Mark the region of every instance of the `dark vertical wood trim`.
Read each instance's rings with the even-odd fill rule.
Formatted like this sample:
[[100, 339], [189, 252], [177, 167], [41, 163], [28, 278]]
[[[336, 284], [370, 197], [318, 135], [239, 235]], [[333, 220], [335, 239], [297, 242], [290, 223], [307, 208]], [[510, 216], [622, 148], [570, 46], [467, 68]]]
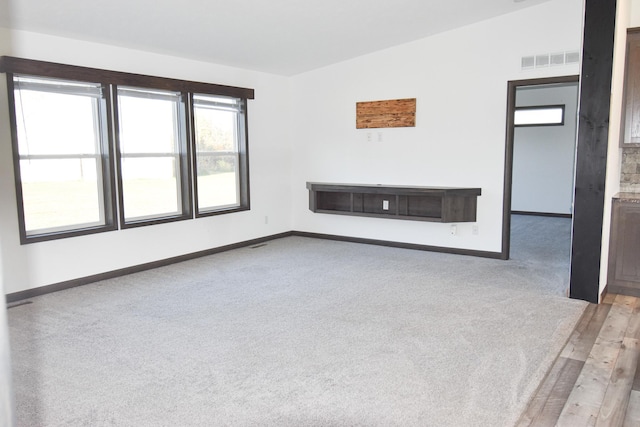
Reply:
[[585, 0], [584, 30], [578, 132], [574, 208], [571, 275], [570, 280], [570, 297], [597, 303], [599, 298], [599, 286], [602, 230], [603, 224], [605, 178], [608, 141], [610, 100], [615, 26], [616, 0]]
[[116, 181], [115, 178], [116, 174], [114, 158], [112, 154], [114, 148], [113, 137], [115, 130], [112, 125], [112, 119], [113, 117], [111, 93], [109, 85], [102, 83], [102, 97], [100, 101], [102, 110], [105, 114], [100, 114], [100, 119], [101, 155], [102, 177], [103, 181], [102, 184], [105, 222], [105, 227], [109, 230], [116, 230], [118, 226], [117, 209]]
[[186, 105], [188, 133], [188, 153], [190, 168], [190, 183], [193, 190], [191, 201], [193, 215], [196, 219], [199, 214], [198, 184], [197, 145], [197, 141], [195, 127], [195, 115], [193, 97], [193, 93], [187, 93], [187, 103]]
[[503, 193], [503, 216], [502, 221], [503, 225], [502, 238], [501, 259], [508, 260], [510, 256], [510, 239], [511, 217], [512, 187], [513, 159], [513, 151], [515, 127], [514, 122], [516, 94], [516, 90], [519, 84], [513, 81], [508, 81], [506, 133], [505, 158]]
[[21, 245], [27, 243], [25, 219], [23, 198], [20, 165], [19, 151], [17, 129], [17, 123], [15, 107], [15, 99], [14, 77], [12, 73], [6, 73], [8, 104], [8, 108], [11, 136], [12, 149], [14, 172], [14, 179], [17, 207], [17, 211], [20, 230], [19, 229]]
[[113, 85], [109, 85], [111, 92], [112, 123], [113, 129], [114, 160], [117, 170], [116, 183], [117, 181], [117, 198], [119, 207], [118, 212], [118, 217], [119, 225], [121, 229], [125, 228], [125, 212], [123, 189], [121, 142], [119, 128], [120, 130], [120, 114], [118, 94], [118, 86], [114, 84]]
[[178, 119], [180, 154], [179, 159], [180, 183], [182, 216], [190, 219], [194, 217], [192, 185], [191, 179], [192, 175], [191, 164], [191, 141], [189, 133], [190, 127], [188, 106], [189, 98], [189, 92], [181, 92], [180, 102], [178, 106]]
[[249, 157], [249, 134], [248, 121], [249, 123], [248, 112], [249, 107], [248, 98], [243, 101], [244, 112], [243, 110], [243, 120], [242, 129], [244, 133], [244, 144], [239, 149], [239, 154], [240, 186], [240, 198], [241, 208], [250, 209], [250, 180]]
[[511, 216], [512, 186], [514, 139], [515, 128], [514, 123], [514, 119], [516, 104], [516, 92], [518, 87], [571, 83], [575, 83], [579, 82], [579, 76], [575, 75], [546, 78], [531, 79], [511, 81], [508, 82], [507, 105], [505, 156], [503, 200], [503, 217], [502, 240], [501, 259], [505, 260], [509, 259], [510, 253], [510, 236]]

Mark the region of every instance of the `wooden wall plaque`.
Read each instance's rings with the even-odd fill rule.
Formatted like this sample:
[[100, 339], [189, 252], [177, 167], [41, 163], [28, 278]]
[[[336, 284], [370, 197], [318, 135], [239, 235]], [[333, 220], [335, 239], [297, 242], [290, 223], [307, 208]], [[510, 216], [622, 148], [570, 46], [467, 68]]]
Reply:
[[409, 99], [387, 100], [382, 101], [360, 102], [356, 102], [356, 129], [373, 128], [410, 127], [415, 127], [416, 102], [416, 98]]

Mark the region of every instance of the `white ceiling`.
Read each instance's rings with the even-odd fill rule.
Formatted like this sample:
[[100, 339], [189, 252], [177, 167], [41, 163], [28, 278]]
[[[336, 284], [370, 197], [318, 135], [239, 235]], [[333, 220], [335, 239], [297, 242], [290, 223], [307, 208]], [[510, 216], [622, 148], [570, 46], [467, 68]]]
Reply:
[[542, 3], [549, 0], [58, 0], [0, 0], [0, 26], [4, 27], [82, 39], [283, 75], [292, 75], [480, 21]]

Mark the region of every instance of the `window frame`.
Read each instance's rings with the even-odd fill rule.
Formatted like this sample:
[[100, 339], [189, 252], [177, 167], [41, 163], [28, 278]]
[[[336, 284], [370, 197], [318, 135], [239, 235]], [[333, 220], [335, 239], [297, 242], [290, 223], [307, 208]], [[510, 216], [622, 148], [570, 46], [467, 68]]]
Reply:
[[[180, 91], [180, 99], [178, 106], [177, 118], [178, 122], [179, 144], [177, 156], [178, 161], [177, 165], [180, 182], [178, 190], [180, 194], [180, 213], [148, 218], [134, 218], [128, 221], [125, 216], [124, 184], [122, 173], [122, 160], [130, 156], [122, 153], [120, 135], [120, 116], [118, 90], [123, 85], [112, 85], [112, 96], [114, 109], [115, 145], [115, 159], [119, 172], [117, 176], [120, 225], [122, 229], [192, 219], [192, 187], [190, 178], [192, 174], [190, 156], [191, 144], [188, 135], [188, 119], [186, 113], [185, 103], [186, 93]], [[134, 88], [138, 89], [156, 89], [154, 88]], [[130, 85], [125, 87], [132, 88]]]
[[237, 146], [238, 170], [239, 179], [238, 186], [239, 206], [220, 207], [216, 209], [209, 209], [201, 211], [199, 208], [198, 199], [197, 158], [196, 140], [194, 95], [204, 95], [201, 93], [190, 93], [188, 106], [190, 119], [191, 123], [189, 127], [190, 131], [190, 135], [192, 151], [193, 177], [193, 190], [194, 212], [196, 218], [212, 216], [233, 212], [238, 212], [250, 209], [249, 188], [249, 169], [248, 146], [248, 112], [247, 99], [232, 97], [240, 100], [240, 110], [238, 111], [237, 136], [238, 142]]
[[[9, 120], [11, 135], [20, 237], [21, 244], [31, 243], [162, 223], [242, 211], [250, 209], [249, 189], [250, 185], [248, 149], [248, 100], [254, 99], [254, 89], [175, 79], [40, 61], [7, 56], [0, 56], [0, 73], [6, 73], [9, 105]], [[102, 86], [101, 106], [103, 113], [100, 118], [102, 143], [107, 149], [101, 153], [105, 225], [49, 233], [26, 235], [16, 116], [13, 75], [48, 78], [85, 83], [96, 83]], [[124, 86], [143, 89], [171, 91], [181, 93], [182, 125], [187, 128], [182, 131], [184, 139], [180, 154], [182, 202], [182, 214], [165, 217], [126, 222], [124, 218], [120, 162], [121, 158], [118, 139], [117, 86]], [[196, 159], [194, 136], [193, 94], [239, 98], [245, 107], [238, 129], [242, 137], [238, 145], [239, 205], [200, 213], [197, 212]]]
[[101, 201], [104, 212], [104, 224], [100, 225], [80, 226], [72, 229], [64, 230], [46, 231], [35, 234], [27, 234], [21, 168], [21, 157], [19, 147], [16, 112], [15, 107], [15, 91], [14, 76], [46, 77], [66, 81], [90, 82], [86, 80], [79, 80], [68, 78], [35, 75], [30, 73], [21, 73], [6, 72], [9, 107], [9, 118], [11, 134], [14, 171], [14, 179], [18, 211], [19, 233], [21, 244], [40, 242], [62, 238], [80, 236], [108, 231], [117, 230], [116, 211], [115, 180], [115, 170], [111, 154], [113, 147], [112, 129], [109, 124], [111, 120], [111, 110], [109, 106], [110, 93], [107, 87], [99, 81], [92, 81], [91, 83], [100, 84], [102, 89], [102, 95], [100, 99], [100, 108], [103, 113], [99, 115], [100, 127], [99, 135], [100, 141], [100, 164], [102, 175]]
[[[537, 127], [560, 126], [564, 126], [565, 120], [566, 104], [555, 104], [553, 105], [545, 105], [525, 106], [515, 107], [514, 112], [514, 127], [518, 128], [525, 127]], [[550, 109], [561, 109], [562, 115], [561, 122], [557, 123], [554, 122], [550, 123], [544, 122], [536, 123], [520, 124], [516, 124], [516, 112], [521, 111], [528, 110], [526, 111], [537, 110], [548, 110]]]

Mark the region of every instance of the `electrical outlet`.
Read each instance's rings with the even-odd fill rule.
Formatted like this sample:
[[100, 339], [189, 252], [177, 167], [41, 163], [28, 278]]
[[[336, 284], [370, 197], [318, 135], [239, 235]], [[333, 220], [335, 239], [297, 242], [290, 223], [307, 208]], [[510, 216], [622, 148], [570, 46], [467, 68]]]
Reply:
[[367, 132], [366, 135], [366, 142], [372, 142], [373, 140], [373, 136], [372, 132]]
[[387, 200], [383, 200], [383, 202], [382, 209], [385, 210], [389, 210], [389, 201]]
[[382, 132], [378, 132], [377, 135], [377, 141], [379, 142], [383, 142], [383, 134]]
[[457, 226], [456, 224], [452, 224], [450, 227], [450, 234], [454, 236], [457, 235]]

